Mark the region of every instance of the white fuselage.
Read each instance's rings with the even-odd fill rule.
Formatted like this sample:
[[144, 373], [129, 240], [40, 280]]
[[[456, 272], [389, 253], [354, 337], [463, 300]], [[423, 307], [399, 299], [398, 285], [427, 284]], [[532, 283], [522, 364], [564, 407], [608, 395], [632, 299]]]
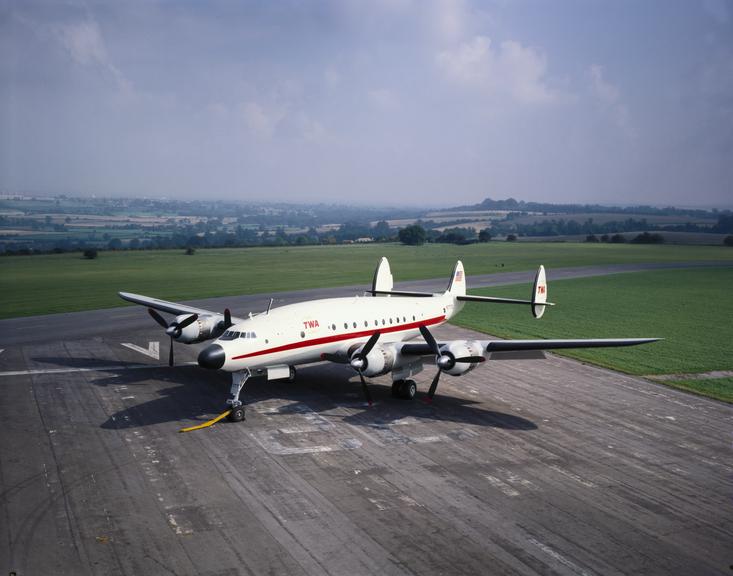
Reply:
[[363, 343], [376, 332], [380, 333], [379, 343], [385, 344], [404, 341], [419, 335], [419, 325], [430, 327], [440, 325], [456, 314], [462, 306], [450, 293], [429, 297], [353, 297], [324, 299], [288, 305], [249, 318], [230, 327], [227, 332], [214, 342], [225, 350], [226, 360], [221, 369], [232, 372], [247, 369], [251, 370], [276, 365], [294, 365], [320, 361], [322, 354], [347, 354], [352, 347]]

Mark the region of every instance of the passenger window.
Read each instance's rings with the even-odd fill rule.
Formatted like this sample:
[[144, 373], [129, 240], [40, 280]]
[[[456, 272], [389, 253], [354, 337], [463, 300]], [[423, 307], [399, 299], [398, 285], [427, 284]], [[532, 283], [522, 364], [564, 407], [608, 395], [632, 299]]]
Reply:
[[356, 328], [357, 327], [357, 323], [355, 322], [353, 322], [353, 328]]

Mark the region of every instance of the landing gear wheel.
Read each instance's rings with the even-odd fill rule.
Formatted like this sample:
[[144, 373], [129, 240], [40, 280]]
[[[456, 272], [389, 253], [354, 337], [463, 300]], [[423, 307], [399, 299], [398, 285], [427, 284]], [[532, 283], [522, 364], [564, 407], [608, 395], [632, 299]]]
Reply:
[[228, 419], [233, 422], [240, 422], [245, 420], [245, 409], [244, 405], [240, 405], [235, 407], [232, 407]]
[[392, 397], [396, 398], [400, 398], [401, 394], [400, 389], [404, 382], [404, 380], [395, 380], [392, 384]]
[[402, 398], [411, 400], [415, 397], [417, 389], [415, 381], [411, 380], [404, 380], [401, 386], [399, 391]]
[[289, 369], [290, 370], [289, 375], [287, 381], [290, 382], [294, 382], [296, 379], [297, 374], [296, 367], [294, 366], [290, 366]]

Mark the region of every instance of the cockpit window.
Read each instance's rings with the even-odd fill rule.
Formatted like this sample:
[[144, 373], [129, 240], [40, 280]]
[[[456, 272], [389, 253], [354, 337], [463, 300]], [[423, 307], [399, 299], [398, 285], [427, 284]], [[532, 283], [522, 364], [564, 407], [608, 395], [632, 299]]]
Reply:
[[242, 338], [251, 339], [249, 338], [253, 339], [256, 338], [256, 333], [254, 332], [242, 332], [240, 337]]
[[228, 330], [224, 332], [224, 334], [219, 338], [222, 340], [233, 340], [239, 337], [240, 336], [240, 332], [236, 331], [230, 331]]

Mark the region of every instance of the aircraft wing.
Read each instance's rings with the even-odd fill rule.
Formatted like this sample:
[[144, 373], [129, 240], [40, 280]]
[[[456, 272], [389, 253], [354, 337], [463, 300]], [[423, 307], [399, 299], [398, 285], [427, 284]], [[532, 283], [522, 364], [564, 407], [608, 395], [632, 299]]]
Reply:
[[[482, 348], [486, 353], [503, 352], [536, 351], [559, 349], [609, 347], [631, 346], [653, 342], [660, 340], [659, 338], [628, 338], [626, 339], [560, 339], [518, 340], [489, 340], [481, 341]], [[431, 347], [426, 342], [405, 342], [400, 348], [400, 353], [405, 355], [424, 356], [433, 354]], [[438, 342], [439, 347], [445, 346], [448, 342]]]
[[[198, 308], [192, 307], [182, 304], [136, 294], [124, 292], [118, 292], [119, 296], [123, 299], [130, 302], [172, 314], [176, 315], [189, 314], [193, 314], [215, 316], [223, 316], [222, 312], [216, 312]], [[243, 319], [236, 318], [232, 318], [233, 323], [241, 322]]]

